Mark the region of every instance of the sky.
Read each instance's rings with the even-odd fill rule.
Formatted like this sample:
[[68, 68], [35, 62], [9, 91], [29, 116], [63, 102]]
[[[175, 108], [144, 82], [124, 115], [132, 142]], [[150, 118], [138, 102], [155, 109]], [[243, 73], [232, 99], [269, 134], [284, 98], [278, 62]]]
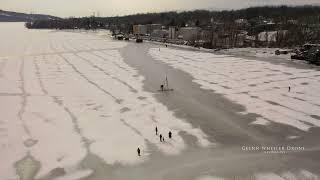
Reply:
[[103, 16], [117, 16], [140, 13], [151, 12], [156, 12], [176, 10], [180, 11], [185, 10], [203, 9], [216, 10], [235, 9], [239, 9], [253, 6], [274, 5], [320, 5], [320, 0], [0, 0], [0, 9], [5, 10], [29, 13], [37, 13], [48, 14], [63, 17], [72, 17], [89, 16], [93, 14]]

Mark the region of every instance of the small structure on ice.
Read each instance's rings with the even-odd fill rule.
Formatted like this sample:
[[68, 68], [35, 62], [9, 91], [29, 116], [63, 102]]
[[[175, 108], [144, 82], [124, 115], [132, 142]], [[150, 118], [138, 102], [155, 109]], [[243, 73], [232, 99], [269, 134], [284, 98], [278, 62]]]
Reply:
[[166, 75], [164, 83], [160, 85], [160, 91], [173, 91], [173, 89], [168, 87], [170, 86], [169, 85], [167, 76]]

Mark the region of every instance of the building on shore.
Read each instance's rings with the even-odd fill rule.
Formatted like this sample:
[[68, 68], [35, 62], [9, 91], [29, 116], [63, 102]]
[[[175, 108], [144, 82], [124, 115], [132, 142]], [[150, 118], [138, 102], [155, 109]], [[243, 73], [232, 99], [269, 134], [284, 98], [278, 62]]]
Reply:
[[170, 26], [168, 32], [168, 38], [171, 39], [176, 39], [177, 37], [177, 27], [173, 26]]
[[162, 29], [162, 25], [160, 24], [148, 24], [146, 25], [147, 29], [147, 33], [145, 34], [152, 34], [153, 32], [153, 31], [157, 30], [161, 30]]
[[276, 44], [281, 44], [281, 42], [285, 40], [288, 32], [287, 30], [279, 30], [275, 31], [265, 31], [261, 32], [257, 35], [257, 39], [260, 45], [265, 46], [272, 46]]
[[181, 35], [183, 39], [183, 40], [188, 41], [194, 41], [198, 39], [199, 39], [200, 35], [201, 29], [200, 27], [182, 27], [184, 28], [180, 28], [179, 33], [179, 35]]
[[151, 33], [151, 37], [154, 38], [168, 38], [168, 33], [169, 35], [168, 30], [164, 30], [160, 29], [161, 30], [155, 30]]
[[136, 35], [142, 35], [142, 36], [147, 34], [147, 26], [145, 25], [133, 25], [133, 34]]

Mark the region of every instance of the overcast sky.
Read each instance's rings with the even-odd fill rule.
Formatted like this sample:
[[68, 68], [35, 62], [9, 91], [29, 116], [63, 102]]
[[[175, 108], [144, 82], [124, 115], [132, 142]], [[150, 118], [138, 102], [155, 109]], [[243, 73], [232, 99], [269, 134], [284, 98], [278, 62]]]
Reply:
[[293, 5], [320, 4], [320, 0], [0, 0], [0, 9], [14, 11], [30, 13], [30, 12], [48, 14], [62, 17], [77, 16], [86, 16], [93, 15], [94, 12], [99, 12], [100, 16], [108, 16], [125, 15], [138, 13], [166, 11], [173, 10], [211, 9], [213, 10], [230, 9], [238, 9], [251, 6], [274, 5]]

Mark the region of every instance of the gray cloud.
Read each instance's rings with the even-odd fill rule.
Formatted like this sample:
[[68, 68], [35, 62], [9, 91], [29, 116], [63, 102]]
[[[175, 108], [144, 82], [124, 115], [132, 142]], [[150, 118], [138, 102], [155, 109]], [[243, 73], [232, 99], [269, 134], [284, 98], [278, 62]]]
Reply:
[[213, 9], [217, 10], [226, 9], [238, 9], [252, 6], [275, 5], [301, 5], [320, 4], [320, 0], [22, 0], [1, 0], [1, 8], [8, 10], [28, 12], [43, 13], [55, 15], [63, 17], [74, 16], [86, 16], [91, 15], [95, 12], [99, 12], [101, 16], [110, 16], [132, 14], [136, 13], [165, 11], [174, 10], [208, 9]]

